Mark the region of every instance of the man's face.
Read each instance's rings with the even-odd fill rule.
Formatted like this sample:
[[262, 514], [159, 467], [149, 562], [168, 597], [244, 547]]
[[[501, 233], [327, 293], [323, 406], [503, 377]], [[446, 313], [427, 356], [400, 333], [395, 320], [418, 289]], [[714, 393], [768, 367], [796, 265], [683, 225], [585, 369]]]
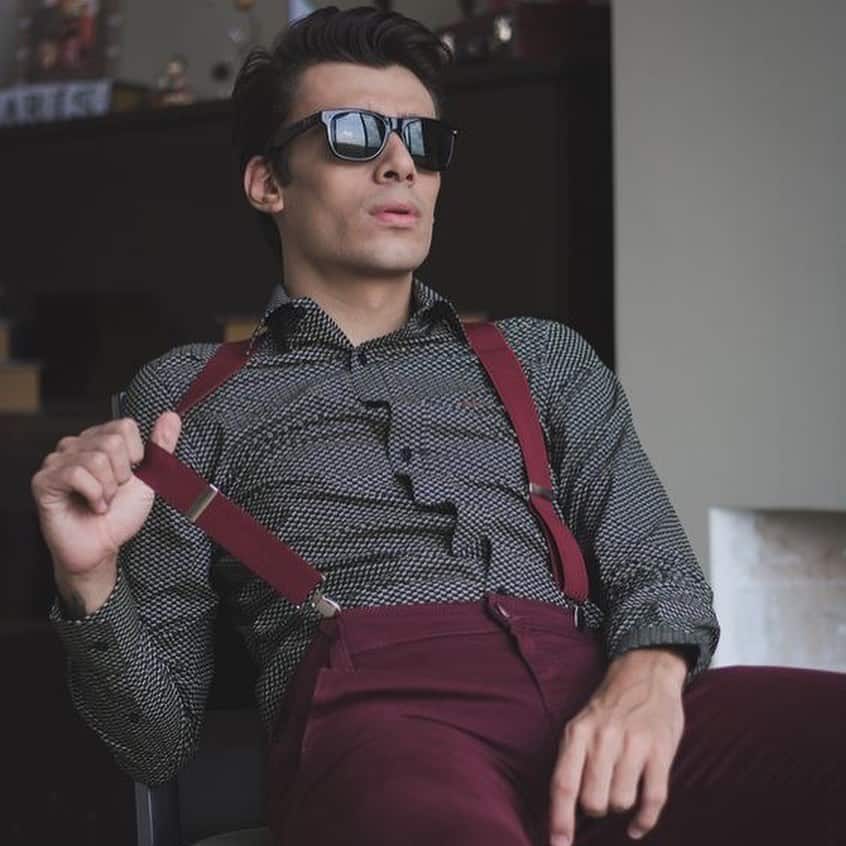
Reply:
[[[428, 254], [431, 242], [433, 214], [440, 185], [440, 173], [417, 169], [399, 135], [393, 131], [380, 157], [363, 163], [338, 160], [329, 149], [323, 124], [295, 137], [286, 148], [292, 182], [282, 188], [283, 209], [278, 217], [286, 260], [311, 267], [321, 275], [395, 276], [416, 269]], [[312, 66], [301, 74], [287, 126], [321, 109], [345, 107], [363, 108], [390, 116], [411, 115], [436, 117], [432, 96], [412, 72], [398, 65], [378, 69], [351, 63], [327, 62]], [[380, 203], [409, 203], [420, 212], [411, 225], [402, 227], [381, 220], [370, 212]]]

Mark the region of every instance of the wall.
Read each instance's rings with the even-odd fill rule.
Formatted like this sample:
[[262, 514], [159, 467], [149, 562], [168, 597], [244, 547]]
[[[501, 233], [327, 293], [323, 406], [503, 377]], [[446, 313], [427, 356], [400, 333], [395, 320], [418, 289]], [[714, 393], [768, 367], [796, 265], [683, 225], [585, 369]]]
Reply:
[[712, 511], [709, 531], [711, 579], [715, 595], [715, 611], [721, 625], [721, 636], [712, 666], [739, 664], [790, 666], [846, 672], [846, 512], [826, 510], [748, 509], [716, 509]]
[[846, 343], [846, 236], [842, 143], [846, 133], [846, 101], [841, 94], [846, 64], [846, 6], [839, 0], [747, 0], [743, 3], [690, 0], [625, 0], [614, 5], [615, 70], [616, 290], [618, 370], [632, 402], [639, 433], [707, 571], [709, 506], [842, 509], [846, 500]]

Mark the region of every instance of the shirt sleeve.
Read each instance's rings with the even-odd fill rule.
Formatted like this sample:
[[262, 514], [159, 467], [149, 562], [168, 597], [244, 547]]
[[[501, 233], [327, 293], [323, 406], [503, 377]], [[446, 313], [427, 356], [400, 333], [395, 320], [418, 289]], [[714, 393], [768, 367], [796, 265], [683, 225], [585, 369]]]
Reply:
[[[67, 681], [71, 699], [80, 716], [110, 748], [119, 767], [137, 781], [153, 785], [169, 780], [196, 752], [213, 670], [213, 625], [218, 602], [209, 577], [214, 544], [206, 534], [158, 496], [144, 525], [119, 551], [117, 582], [104, 604], [93, 613], [80, 619], [70, 618], [57, 595], [47, 615], [65, 648]], [[128, 385], [123, 414], [135, 419], [145, 444], [157, 418], [165, 410], [174, 408], [177, 393], [167, 388], [153, 361], [141, 368]], [[176, 457], [201, 472], [188, 428], [185, 421], [175, 451]]]
[[582, 549], [590, 574], [592, 592], [604, 613], [602, 628], [609, 660], [638, 647], [666, 646], [679, 649], [689, 661], [685, 687], [709, 665], [721, 634], [713, 606], [713, 594], [673, 506], [638, 437], [628, 399], [618, 377], [579, 333], [562, 323], [551, 321], [548, 342], [547, 374], [550, 388], [548, 418], [552, 468], [557, 477], [560, 509]]

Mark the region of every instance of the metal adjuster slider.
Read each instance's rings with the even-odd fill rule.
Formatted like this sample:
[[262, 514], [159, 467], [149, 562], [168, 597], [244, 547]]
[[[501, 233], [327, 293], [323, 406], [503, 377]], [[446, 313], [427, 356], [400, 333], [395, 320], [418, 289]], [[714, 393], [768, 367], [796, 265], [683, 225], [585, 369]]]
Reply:
[[534, 494], [539, 495], [552, 502], [554, 499], [554, 492], [550, 489], [530, 481], [528, 487], [529, 489], [528, 496]]
[[323, 594], [323, 590], [322, 586], [325, 581], [325, 575], [321, 573], [321, 582], [313, 592], [312, 596], [309, 600], [310, 604], [316, 609], [321, 616], [329, 618], [341, 612], [341, 608], [338, 603]]
[[206, 509], [219, 491], [213, 484], [209, 484], [207, 489], [200, 493], [190, 507], [186, 515], [191, 522], [195, 523]]

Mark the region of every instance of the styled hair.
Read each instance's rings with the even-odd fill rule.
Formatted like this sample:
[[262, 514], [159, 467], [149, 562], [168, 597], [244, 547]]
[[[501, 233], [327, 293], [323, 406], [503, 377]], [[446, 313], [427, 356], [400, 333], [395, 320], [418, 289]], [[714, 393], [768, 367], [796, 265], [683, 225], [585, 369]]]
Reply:
[[[247, 164], [253, 156], [266, 154], [266, 148], [272, 137], [289, 118], [299, 78], [306, 69], [322, 62], [352, 62], [375, 68], [400, 65], [413, 72], [433, 97], [436, 116], [441, 117], [443, 112], [442, 70], [452, 62], [453, 54], [438, 36], [421, 23], [400, 13], [383, 11], [370, 6], [361, 6], [341, 11], [337, 6], [327, 6], [297, 20], [277, 35], [269, 49], [258, 47], [249, 52], [236, 78], [232, 94], [232, 138], [239, 174], [242, 180]], [[278, 230], [270, 215], [254, 209], [265, 238], [281, 263], [281, 242]], [[282, 186], [289, 185], [293, 177], [288, 167], [287, 150], [283, 148], [271, 158], [270, 163]]]

